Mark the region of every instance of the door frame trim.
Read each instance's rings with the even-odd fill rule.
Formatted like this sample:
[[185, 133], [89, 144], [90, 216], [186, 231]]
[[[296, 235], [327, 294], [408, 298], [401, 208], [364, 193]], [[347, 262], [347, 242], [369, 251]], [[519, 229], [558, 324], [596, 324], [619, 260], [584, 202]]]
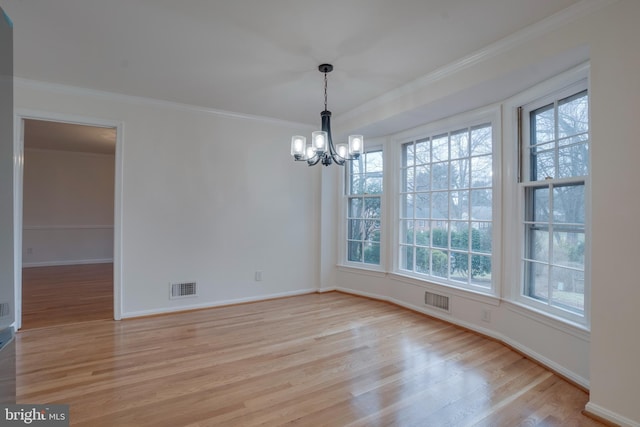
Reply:
[[122, 206], [122, 186], [124, 126], [124, 122], [67, 114], [62, 114], [36, 110], [14, 108], [14, 255], [15, 321], [15, 329], [18, 330], [22, 325], [22, 256], [23, 192], [24, 150], [24, 119], [32, 119], [109, 128], [116, 128], [115, 170], [114, 193], [114, 225], [113, 282], [114, 299], [113, 314], [114, 320], [120, 320], [122, 315]]

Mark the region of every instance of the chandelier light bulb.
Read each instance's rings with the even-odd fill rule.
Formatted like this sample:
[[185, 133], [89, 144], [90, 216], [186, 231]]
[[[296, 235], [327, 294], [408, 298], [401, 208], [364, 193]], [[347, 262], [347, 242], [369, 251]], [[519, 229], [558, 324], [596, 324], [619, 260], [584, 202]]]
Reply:
[[339, 144], [337, 147], [337, 153], [342, 159], [347, 158], [348, 148], [346, 144]]
[[306, 137], [297, 135], [296, 135], [292, 137], [291, 151], [291, 155], [296, 156], [301, 156], [305, 153], [306, 141]]

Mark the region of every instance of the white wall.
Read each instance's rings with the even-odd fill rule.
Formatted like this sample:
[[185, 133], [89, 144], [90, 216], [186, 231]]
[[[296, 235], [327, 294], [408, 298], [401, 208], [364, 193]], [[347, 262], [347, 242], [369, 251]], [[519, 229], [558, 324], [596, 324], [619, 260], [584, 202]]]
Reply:
[[24, 149], [23, 197], [23, 266], [59, 265], [95, 262], [110, 262], [113, 258], [113, 227], [115, 155], [52, 150]]
[[[640, 99], [640, 50], [636, 47], [640, 36], [640, 2], [636, 0], [584, 2], [603, 7], [562, 23], [540, 35], [527, 34], [517, 46], [501, 50], [431, 81], [417, 82], [411, 89], [370, 104], [344, 118], [339, 129], [359, 129], [379, 123], [392, 122], [394, 117], [413, 109], [433, 111], [438, 104], [503, 76], [506, 85], [509, 77], [520, 70], [528, 76], [545, 74], [544, 66], [554, 58], [580, 58], [575, 52], [587, 52], [591, 63], [592, 169], [592, 276], [591, 333], [567, 326], [503, 300], [485, 297], [406, 279], [393, 274], [365, 273], [346, 268], [337, 268], [335, 287], [348, 291], [385, 299], [438, 316], [502, 340], [541, 361], [590, 390], [589, 411], [619, 424], [640, 426], [640, 408], [637, 389], [640, 383], [638, 326], [640, 322], [640, 290], [637, 263], [639, 256], [640, 228], [637, 223], [640, 216], [640, 200], [635, 194], [639, 179], [636, 165], [640, 156], [637, 127]], [[422, 302], [425, 288], [451, 295], [452, 314], [427, 311]], [[514, 283], [499, 283], [500, 295], [508, 295]], [[491, 322], [481, 321], [483, 310], [490, 310]], [[505, 135], [502, 144], [515, 143]]]
[[[305, 127], [286, 123], [219, 114], [182, 106], [19, 80], [16, 86], [16, 109], [35, 116], [38, 111], [59, 115], [81, 116], [122, 123], [122, 204], [122, 316], [125, 317], [305, 292], [317, 289], [317, 233], [313, 225], [319, 221], [316, 196], [319, 190], [319, 171], [291, 161], [287, 144], [292, 134], [307, 131]], [[169, 282], [197, 281], [199, 295], [195, 298], [169, 301]], [[263, 280], [258, 282], [253, 279], [255, 270], [263, 271]]]

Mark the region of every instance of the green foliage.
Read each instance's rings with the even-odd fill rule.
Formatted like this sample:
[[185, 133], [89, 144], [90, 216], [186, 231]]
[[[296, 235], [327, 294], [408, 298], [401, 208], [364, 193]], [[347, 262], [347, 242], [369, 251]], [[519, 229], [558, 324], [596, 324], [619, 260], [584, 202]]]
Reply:
[[[416, 271], [441, 276], [446, 276], [448, 267], [452, 274], [457, 272], [465, 275], [469, 275], [469, 234], [467, 230], [457, 231], [451, 230], [451, 246], [449, 246], [449, 237], [447, 229], [437, 228], [432, 230], [432, 237], [428, 230], [421, 230], [415, 231], [416, 256]], [[491, 273], [491, 241], [492, 231], [490, 227], [484, 229], [471, 229], [471, 247], [474, 252], [486, 252], [488, 256], [471, 255], [471, 273], [472, 277], [487, 275]], [[414, 230], [407, 230], [407, 241], [412, 242]], [[446, 248], [458, 249], [465, 252], [453, 252], [448, 258]], [[413, 265], [410, 261], [406, 268], [412, 269]], [[431, 252], [431, 271], [429, 267], [429, 256]], [[435, 248], [442, 247], [444, 251]]]

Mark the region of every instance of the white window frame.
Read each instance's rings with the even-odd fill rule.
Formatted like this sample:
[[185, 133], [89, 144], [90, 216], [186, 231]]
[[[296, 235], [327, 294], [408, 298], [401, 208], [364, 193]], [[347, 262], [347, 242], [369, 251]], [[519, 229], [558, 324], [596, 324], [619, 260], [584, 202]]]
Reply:
[[[585, 255], [584, 312], [583, 316], [555, 307], [526, 295], [524, 288], [524, 274], [525, 234], [523, 223], [525, 216], [525, 188], [535, 186], [533, 182], [528, 182], [529, 170], [526, 153], [520, 153], [519, 149], [520, 139], [529, 131], [528, 116], [523, 110], [521, 118], [517, 108], [526, 106], [531, 109], [548, 104], [585, 89], [588, 91], [590, 104], [589, 77], [589, 64], [585, 63], [548, 80], [504, 102], [504, 134], [505, 142], [504, 147], [505, 199], [503, 210], [505, 220], [504, 229], [505, 236], [512, 236], [505, 240], [503, 261], [505, 266], [504, 277], [507, 284], [504, 298], [515, 305], [561, 322], [575, 326], [583, 330], [588, 330], [590, 325], [591, 274], [590, 275], [591, 257], [590, 243], [591, 239], [591, 182], [591, 175], [585, 176]], [[555, 179], [554, 183], [562, 183], [563, 179]], [[591, 157], [587, 168], [591, 171]], [[521, 119], [521, 131], [518, 123]], [[591, 145], [591, 135], [588, 143]]]
[[349, 199], [353, 196], [349, 192], [351, 164], [346, 161], [344, 170], [339, 181], [341, 198], [340, 209], [341, 214], [340, 219], [341, 225], [339, 239], [340, 250], [339, 252], [340, 260], [338, 264], [340, 267], [344, 267], [377, 272], [382, 272], [386, 271], [386, 257], [388, 242], [388, 230], [386, 226], [386, 219], [387, 215], [386, 206], [386, 196], [388, 187], [387, 180], [387, 167], [389, 163], [387, 157], [387, 151], [383, 143], [374, 141], [365, 146], [365, 154], [380, 151], [382, 154], [383, 167], [382, 176], [382, 193], [376, 195], [371, 197], [380, 197], [380, 260], [379, 264], [374, 264], [349, 260], [348, 257], [349, 232], [348, 228], [349, 214]]
[[[392, 217], [393, 229], [392, 236], [393, 256], [392, 267], [393, 273], [399, 276], [410, 278], [417, 283], [434, 284], [449, 288], [458, 289], [489, 296], [499, 296], [499, 292], [501, 280], [501, 209], [500, 205], [502, 197], [501, 148], [501, 112], [499, 106], [493, 105], [458, 115], [393, 135], [391, 141], [395, 158], [393, 164], [393, 178], [390, 183], [394, 191], [387, 192], [393, 200], [393, 210]], [[492, 129], [492, 152], [492, 250], [491, 254], [492, 268], [492, 279], [489, 287], [482, 287], [450, 280], [434, 276], [429, 276], [405, 270], [400, 268], [401, 205], [402, 181], [402, 148], [404, 143], [430, 136], [442, 134], [464, 128], [472, 127], [490, 122]]]

